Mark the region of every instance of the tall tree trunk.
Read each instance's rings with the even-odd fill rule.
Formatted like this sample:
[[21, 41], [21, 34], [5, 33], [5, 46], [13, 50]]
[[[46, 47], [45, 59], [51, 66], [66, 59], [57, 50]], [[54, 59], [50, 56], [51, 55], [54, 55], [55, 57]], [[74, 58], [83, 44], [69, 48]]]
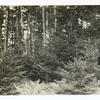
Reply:
[[56, 32], [57, 25], [57, 21], [56, 14], [57, 14], [56, 10], [56, 6], [54, 6], [54, 32]]
[[19, 54], [19, 52], [21, 44], [22, 35], [21, 30], [21, 9], [22, 8], [18, 7], [15, 9], [17, 10], [16, 21], [16, 28], [15, 41], [15, 49], [18, 54]]
[[29, 21], [30, 33], [30, 52], [32, 55], [33, 51], [33, 45], [32, 47], [33, 43], [33, 29], [32, 31], [33, 26], [32, 28], [33, 24], [31, 18], [29, 16]]
[[[0, 20], [0, 61], [2, 58], [3, 54], [2, 45], [3, 47], [2, 40], [2, 22]], [[0, 15], [1, 15], [1, 14], [0, 13]]]
[[36, 37], [35, 34], [35, 30], [34, 32], [35, 28], [35, 24], [37, 23], [34, 23], [35, 19], [36, 21], [35, 16], [31, 16], [30, 19], [29, 23], [30, 27], [30, 53], [34, 55], [34, 51], [35, 47], [34, 48], [35, 44]]
[[[45, 18], [46, 22], [46, 34], [48, 34], [48, 11], [47, 9], [46, 11], [46, 20]], [[47, 8], [48, 9], [48, 5]]]
[[45, 24], [45, 6], [43, 6], [42, 9], [42, 16], [43, 28], [43, 34], [47, 33], [46, 32], [45, 29], [46, 31]]
[[43, 6], [42, 9], [42, 16], [43, 30], [43, 45], [46, 46], [48, 42], [49, 36], [49, 24], [48, 19], [49, 15], [48, 10], [48, 5], [47, 7]]
[[28, 14], [27, 23], [27, 29], [26, 42], [26, 49], [28, 56], [30, 53], [30, 13]]
[[9, 31], [8, 27], [9, 23], [9, 7], [6, 8], [5, 16], [6, 14], [5, 23], [5, 39], [4, 48], [4, 52], [5, 54], [8, 50], [8, 39]]
[[14, 33], [12, 31], [12, 49], [14, 46]]
[[[2, 61], [3, 55], [3, 48], [2, 35], [2, 30], [3, 18], [3, 12], [1, 8], [0, 10], [0, 63]], [[1, 68], [1, 77], [3, 77], [3, 66], [1, 65], [0, 64]]]
[[43, 46], [45, 46], [46, 38], [46, 20], [45, 16], [46, 18], [45, 10], [45, 6], [43, 6], [42, 9], [42, 17], [43, 29]]

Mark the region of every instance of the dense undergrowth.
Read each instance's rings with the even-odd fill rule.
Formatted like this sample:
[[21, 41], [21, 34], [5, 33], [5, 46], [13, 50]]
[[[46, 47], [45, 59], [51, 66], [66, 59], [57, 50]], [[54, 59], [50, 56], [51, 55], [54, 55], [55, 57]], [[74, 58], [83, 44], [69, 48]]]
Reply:
[[58, 72], [58, 74], [59, 74], [63, 77], [62, 80], [58, 81], [56, 80], [53, 82], [46, 82], [48, 83], [42, 82], [42, 84], [39, 80], [34, 82], [30, 81], [25, 81], [21, 83], [15, 85], [16, 91], [18, 93], [21, 95], [36, 95], [41, 94], [39, 95], [44, 94], [44, 95], [59, 94], [68, 94], [66, 95], [75, 94], [85, 94], [83, 95], [91, 94], [95, 93], [95, 91], [98, 87], [99, 85], [97, 81], [97, 78], [95, 74], [95, 71], [91, 73], [90, 74], [87, 70], [88, 66], [87, 66], [86, 62], [79, 60], [75, 59], [75, 61], [73, 62], [71, 62], [66, 65], [64, 65], [64, 69], [60, 69]]
[[[45, 95], [52, 94], [91, 94], [95, 92], [95, 89], [99, 87], [98, 79], [99, 81], [100, 77], [100, 74], [99, 76], [100, 69], [97, 63], [98, 50], [96, 45], [91, 44], [87, 45], [88, 44], [84, 42], [83, 44], [79, 43], [81, 44], [77, 47], [80, 49], [80, 52], [76, 50], [76, 56], [72, 58], [74, 59], [72, 60], [66, 61], [66, 62], [60, 59], [58, 59], [58, 57], [52, 50], [52, 52], [47, 49], [41, 50], [38, 59], [31, 55], [27, 55], [19, 54], [19, 56], [16, 52], [10, 51], [12, 52], [7, 53], [0, 64], [0, 88], [0, 94], [6, 95], [10, 95], [12, 94], [17, 95], [15, 94], [24, 95], [30, 95], [47, 94]], [[79, 48], [82, 47], [84, 48]], [[83, 45], [84, 43], [84, 47]]]

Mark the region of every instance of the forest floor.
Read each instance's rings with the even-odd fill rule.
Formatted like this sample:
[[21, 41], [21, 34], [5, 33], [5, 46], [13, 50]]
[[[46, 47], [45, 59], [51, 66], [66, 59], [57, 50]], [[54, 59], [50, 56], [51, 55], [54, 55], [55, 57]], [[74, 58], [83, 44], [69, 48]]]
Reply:
[[98, 88], [95, 93], [95, 95], [100, 95], [100, 88]]
[[[95, 90], [95, 93], [91, 95], [100, 95], [100, 86], [99, 84], [99, 88], [98, 86]], [[98, 83], [100, 84], [100, 82]]]
[[[68, 84], [64, 84], [67, 85], [65, 86], [62, 84], [61, 88], [60, 85], [55, 83], [49, 83], [47, 84], [43, 83], [39, 83], [39, 81], [34, 82], [30, 81], [26, 81], [18, 85], [15, 85], [16, 91], [15, 90], [15, 95], [64, 95], [62, 94], [67, 95], [82, 95], [82, 89], [78, 90], [75, 90], [70, 86], [71, 85], [67, 86]], [[90, 92], [92, 91], [89, 92], [89, 91], [86, 93], [85, 94], [88, 95], [100, 95], [100, 85], [97, 87], [93, 87], [92, 90], [94, 91]], [[63, 89], [64, 91], [64, 87], [67, 88], [67, 91], [64, 92]], [[83, 91], [83, 96], [84, 94], [84, 93]], [[74, 92], [77, 91], [76, 92], [76, 93]], [[80, 94], [79, 92], [80, 90]], [[74, 93], [76, 94], [72, 94]]]

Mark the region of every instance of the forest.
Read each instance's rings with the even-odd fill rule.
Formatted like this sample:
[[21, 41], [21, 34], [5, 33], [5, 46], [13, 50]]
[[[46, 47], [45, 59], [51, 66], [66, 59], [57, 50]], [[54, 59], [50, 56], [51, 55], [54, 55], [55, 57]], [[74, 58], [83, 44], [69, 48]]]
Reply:
[[100, 94], [100, 6], [78, 6], [64, 5], [66, 6], [48, 5], [42, 6], [36, 5], [38, 6], [0, 6], [0, 95], [52, 95], [56, 94], [61, 95], [63, 94], [68, 95], [83, 95]]

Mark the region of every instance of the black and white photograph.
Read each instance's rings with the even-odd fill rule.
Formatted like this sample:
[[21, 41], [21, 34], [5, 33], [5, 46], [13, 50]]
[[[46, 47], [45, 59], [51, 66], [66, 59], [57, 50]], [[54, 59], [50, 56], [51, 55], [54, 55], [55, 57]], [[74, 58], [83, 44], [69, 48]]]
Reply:
[[28, 5], [22, 5], [16, 6], [10, 5], [6, 6], [0, 5], [0, 95], [100, 95], [100, 5]]

